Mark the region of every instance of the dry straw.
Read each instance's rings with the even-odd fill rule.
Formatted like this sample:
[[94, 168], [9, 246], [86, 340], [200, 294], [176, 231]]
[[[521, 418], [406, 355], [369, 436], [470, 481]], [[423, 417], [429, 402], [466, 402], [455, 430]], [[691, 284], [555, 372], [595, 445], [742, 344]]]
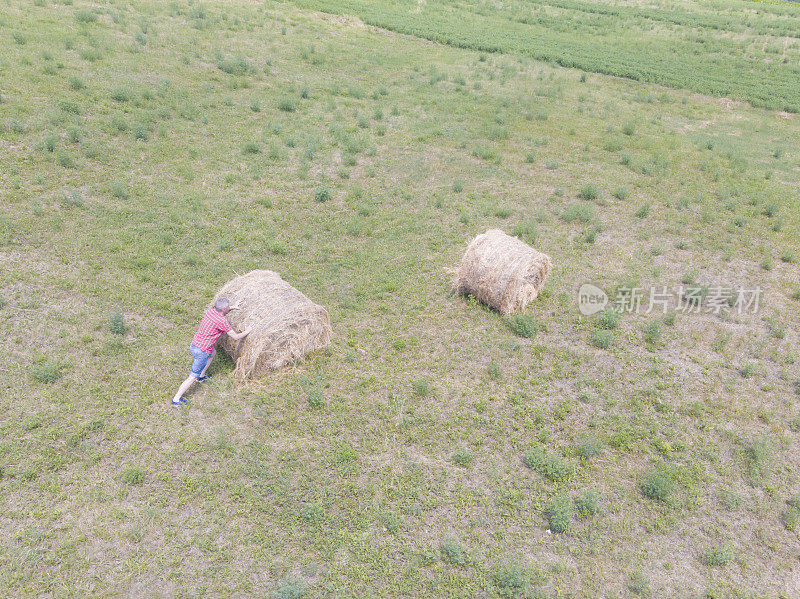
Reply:
[[323, 348], [329, 344], [332, 331], [327, 311], [286, 282], [276, 272], [265, 270], [255, 270], [232, 280], [223, 286], [215, 298], [227, 297], [233, 305], [239, 304], [240, 309], [231, 311], [227, 316], [235, 331], [250, 329], [250, 334], [241, 341], [233, 341], [225, 334], [220, 341], [222, 347], [236, 362], [235, 376], [240, 379], [252, 378], [298, 361], [307, 353]]
[[521, 311], [531, 301], [537, 297], [551, 269], [551, 260], [548, 256], [534, 249], [517, 238], [510, 236], [500, 230], [494, 229], [476, 237], [469, 245], [456, 274], [455, 288], [460, 293], [473, 295], [477, 299], [506, 315]]

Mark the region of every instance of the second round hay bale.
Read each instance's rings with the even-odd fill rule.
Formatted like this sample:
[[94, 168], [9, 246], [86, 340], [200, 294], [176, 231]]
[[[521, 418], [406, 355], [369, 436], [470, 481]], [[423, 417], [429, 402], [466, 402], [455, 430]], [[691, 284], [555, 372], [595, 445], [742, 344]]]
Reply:
[[240, 309], [231, 311], [228, 315], [228, 320], [236, 331], [251, 329], [250, 335], [239, 341], [233, 341], [226, 334], [220, 339], [221, 346], [236, 363], [235, 376], [240, 379], [256, 377], [300, 360], [306, 354], [329, 345], [332, 332], [329, 316], [325, 308], [314, 303], [306, 296], [281, 278], [279, 274], [268, 270], [255, 270], [231, 280], [221, 288], [215, 299], [226, 296], [233, 305], [239, 304]]
[[551, 269], [551, 261], [549, 256], [536, 250], [519, 239], [508, 235], [496, 228], [479, 235], [469, 244], [456, 275], [455, 287], [459, 293], [469, 294], [505, 315], [515, 313], [524, 309], [526, 305], [537, 297], [544, 284]]

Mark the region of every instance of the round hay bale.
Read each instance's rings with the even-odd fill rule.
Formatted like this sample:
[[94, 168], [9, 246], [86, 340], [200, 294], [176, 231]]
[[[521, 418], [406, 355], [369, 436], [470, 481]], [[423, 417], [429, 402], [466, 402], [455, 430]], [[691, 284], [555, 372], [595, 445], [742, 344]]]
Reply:
[[250, 335], [239, 341], [233, 341], [225, 334], [219, 339], [222, 347], [236, 363], [234, 374], [239, 379], [253, 378], [298, 361], [306, 354], [329, 345], [332, 332], [329, 315], [324, 308], [312, 302], [309, 298], [286, 282], [276, 272], [265, 270], [255, 270], [229, 281], [214, 298], [227, 297], [233, 305], [239, 304], [240, 309], [229, 312], [228, 319], [234, 329], [240, 331], [250, 329]]
[[479, 235], [469, 244], [456, 275], [455, 288], [459, 293], [471, 295], [505, 315], [522, 311], [528, 303], [537, 297], [551, 269], [550, 257], [536, 250], [515, 237], [509, 236], [500, 230], [494, 229]]

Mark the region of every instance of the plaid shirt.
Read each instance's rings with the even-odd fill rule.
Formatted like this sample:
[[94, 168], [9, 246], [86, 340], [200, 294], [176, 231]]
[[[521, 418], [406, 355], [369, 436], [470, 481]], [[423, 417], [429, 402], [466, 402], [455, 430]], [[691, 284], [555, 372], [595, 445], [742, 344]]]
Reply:
[[214, 308], [212, 306], [205, 314], [196, 333], [193, 338], [191, 343], [206, 353], [211, 353], [218, 338], [224, 333], [231, 331], [232, 327], [224, 316]]

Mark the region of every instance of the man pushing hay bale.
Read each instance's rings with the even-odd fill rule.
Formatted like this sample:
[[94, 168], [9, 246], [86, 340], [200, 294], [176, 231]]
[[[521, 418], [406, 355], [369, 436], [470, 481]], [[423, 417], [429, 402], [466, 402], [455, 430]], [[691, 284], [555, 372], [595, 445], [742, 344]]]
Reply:
[[469, 244], [456, 275], [455, 288], [459, 293], [471, 295], [505, 315], [511, 314], [523, 310], [528, 303], [537, 297], [551, 269], [551, 260], [548, 256], [536, 250], [515, 237], [509, 236], [500, 230], [493, 229], [477, 237]]
[[215, 299], [225, 297], [240, 308], [229, 315], [230, 324], [238, 330], [250, 330], [249, 336], [238, 342], [225, 335], [220, 340], [220, 344], [236, 363], [234, 374], [239, 379], [255, 377], [299, 360], [306, 354], [329, 345], [332, 332], [329, 315], [324, 308], [312, 302], [309, 298], [286, 282], [276, 272], [265, 270], [255, 270], [232, 280], [222, 287]]

